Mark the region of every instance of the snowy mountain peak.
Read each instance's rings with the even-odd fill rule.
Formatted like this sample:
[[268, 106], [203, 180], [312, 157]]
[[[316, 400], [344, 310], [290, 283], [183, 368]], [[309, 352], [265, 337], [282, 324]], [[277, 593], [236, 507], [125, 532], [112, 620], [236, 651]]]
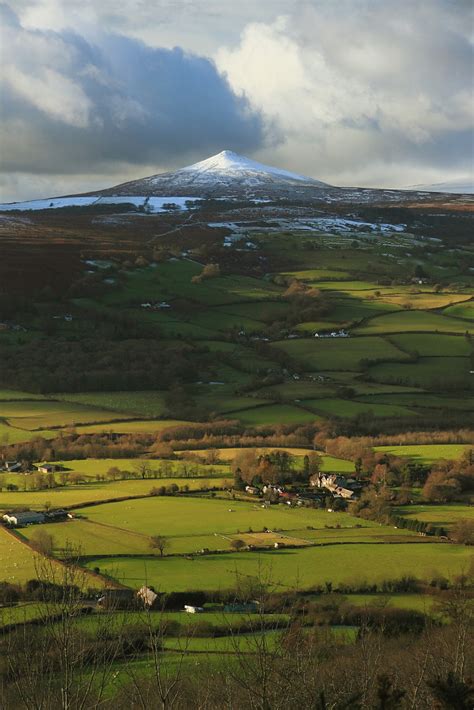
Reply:
[[327, 184], [311, 178], [282, 169], [266, 165], [226, 149], [203, 160], [175, 171], [157, 174], [138, 180], [122, 184], [101, 192], [102, 195], [155, 195], [218, 196], [238, 195], [243, 198], [284, 196], [314, 189], [329, 188]]
[[266, 165], [253, 160], [226, 149], [217, 154], [199, 162], [178, 170], [177, 173], [194, 173], [202, 175], [207, 173], [211, 179], [213, 174], [224, 173], [238, 177], [238, 174], [247, 174], [247, 177], [263, 178], [270, 177], [280, 179], [321, 185], [325, 184], [310, 178], [285, 170]]

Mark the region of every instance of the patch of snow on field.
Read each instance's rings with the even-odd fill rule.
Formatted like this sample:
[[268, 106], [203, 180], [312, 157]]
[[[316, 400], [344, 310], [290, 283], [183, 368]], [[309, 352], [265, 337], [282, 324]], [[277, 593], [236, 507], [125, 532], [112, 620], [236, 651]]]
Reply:
[[29, 201], [14, 203], [6, 203], [0, 204], [0, 211], [13, 211], [15, 210], [26, 211], [63, 208], [66, 207], [71, 207], [88, 206], [98, 201], [98, 196], [88, 196], [86, 197], [63, 197]]
[[186, 202], [196, 203], [201, 201], [201, 198], [181, 196], [169, 196], [165, 197], [150, 197], [147, 204], [154, 212], [158, 212], [169, 211], [163, 208], [163, 204], [173, 204], [177, 205], [181, 209], [188, 209]]
[[93, 196], [64, 197], [13, 203], [8, 203], [0, 204], [0, 211], [29, 211], [49, 209], [55, 209], [71, 207], [81, 207], [107, 205], [123, 205], [130, 204], [137, 208], [144, 207], [150, 212], [164, 212], [169, 211], [162, 206], [168, 204], [174, 204], [180, 209], [188, 209], [186, 202], [199, 202], [201, 198], [177, 196], [154, 197], [140, 196], [101, 196], [95, 195]]

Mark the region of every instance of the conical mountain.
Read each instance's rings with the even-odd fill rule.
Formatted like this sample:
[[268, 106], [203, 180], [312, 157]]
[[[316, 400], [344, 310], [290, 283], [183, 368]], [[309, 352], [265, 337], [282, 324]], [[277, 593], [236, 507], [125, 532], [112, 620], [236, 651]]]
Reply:
[[209, 195], [242, 193], [246, 195], [253, 192], [280, 192], [298, 188], [329, 188], [327, 184], [314, 179], [254, 161], [229, 150], [225, 150], [217, 154], [199, 162], [172, 172], [168, 172], [121, 184], [103, 191], [99, 194], [108, 195], [161, 195], [168, 194]]

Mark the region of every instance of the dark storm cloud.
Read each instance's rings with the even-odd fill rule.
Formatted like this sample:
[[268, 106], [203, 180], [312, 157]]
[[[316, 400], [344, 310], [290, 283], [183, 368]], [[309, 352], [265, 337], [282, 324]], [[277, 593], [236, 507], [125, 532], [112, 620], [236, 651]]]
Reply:
[[186, 158], [213, 153], [227, 147], [248, 153], [258, 148], [262, 140], [262, 124], [258, 110], [251, 110], [245, 98], [235, 94], [211, 60], [176, 49], [152, 48], [135, 39], [117, 35], [99, 35], [93, 42], [72, 31], [57, 32], [23, 29], [10, 8], [3, 6], [1, 16], [4, 45], [1, 110], [3, 170], [36, 173], [75, 173], [116, 163], [141, 164], [183, 163]]

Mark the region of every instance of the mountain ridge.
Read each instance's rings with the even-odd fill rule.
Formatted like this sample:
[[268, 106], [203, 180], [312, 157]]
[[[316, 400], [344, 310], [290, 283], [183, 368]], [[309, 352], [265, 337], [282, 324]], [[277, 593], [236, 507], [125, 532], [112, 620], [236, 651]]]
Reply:
[[219, 192], [223, 190], [239, 191], [246, 193], [253, 190], [269, 189], [278, 190], [295, 187], [332, 188], [324, 182], [279, 168], [263, 164], [228, 150], [224, 150], [219, 153], [196, 163], [176, 170], [152, 175], [144, 178], [119, 184], [98, 193], [106, 195], [117, 194], [128, 194], [132, 195], [145, 194], [157, 194], [157, 190], [161, 191], [180, 190], [199, 189], [208, 192]]

